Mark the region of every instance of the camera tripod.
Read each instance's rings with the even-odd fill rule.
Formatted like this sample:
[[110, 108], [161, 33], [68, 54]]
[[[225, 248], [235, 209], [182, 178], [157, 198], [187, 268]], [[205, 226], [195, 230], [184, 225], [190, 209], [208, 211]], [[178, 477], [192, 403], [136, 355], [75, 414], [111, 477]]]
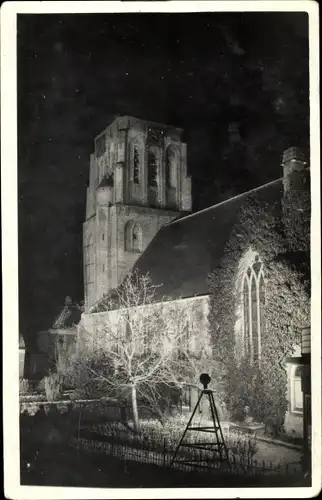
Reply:
[[[199, 379], [203, 385], [203, 389], [200, 394], [194, 409], [178, 444], [172, 459], [169, 465], [179, 464], [208, 469], [214, 469], [226, 464], [230, 467], [228, 452], [224, 439], [218, 413], [214, 399], [213, 391], [207, 388], [211, 379], [208, 374], [202, 374]], [[206, 398], [208, 401], [211, 415], [212, 425], [206, 426], [198, 426], [192, 425], [193, 420], [198, 409], [201, 409], [201, 401]], [[209, 441], [202, 441], [195, 443], [185, 440], [188, 431], [203, 432], [208, 433], [215, 439], [209, 438]], [[181, 448], [187, 448], [193, 450], [187, 455], [180, 455]]]

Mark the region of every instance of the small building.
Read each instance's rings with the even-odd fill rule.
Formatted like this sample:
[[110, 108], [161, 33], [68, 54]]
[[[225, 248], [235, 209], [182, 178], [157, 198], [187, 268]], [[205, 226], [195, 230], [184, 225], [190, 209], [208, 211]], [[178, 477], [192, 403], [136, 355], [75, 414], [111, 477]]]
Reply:
[[77, 325], [80, 320], [82, 311], [80, 307], [73, 302], [71, 297], [67, 296], [63, 307], [57, 316], [51, 328], [39, 332], [37, 336], [37, 348], [38, 352], [33, 355], [35, 362], [34, 364], [35, 378], [39, 379], [44, 377], [49, 371], [55, 367], [56, 362], [59, 349], [67, 349], [76, 343]]

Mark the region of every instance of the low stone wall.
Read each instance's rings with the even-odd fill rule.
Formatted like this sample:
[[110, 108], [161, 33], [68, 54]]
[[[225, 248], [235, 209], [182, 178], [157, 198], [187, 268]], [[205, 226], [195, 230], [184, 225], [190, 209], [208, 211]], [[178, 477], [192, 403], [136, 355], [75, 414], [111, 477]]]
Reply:
[[[44, 407], [45, 412], [48, 413], [53, 407], [60, 413], [64, 413], [70, 410], [77, 413], [82, 412], [82, 419], [99, 420], [105, 417], [110, 420], [121, 421], [133, 419], [132, 410], [130, 405], [125, 406], [114, 400], [90, 399], [80, 399], [76, 400], [68, 398], [67, 393], [65, 399], [52, 402], [45, 401], [44, 396], [39, 395], [37, 400], [35, 395], [29, 396], [24, 396], [20, 401], [20, 413], [26, 412], [30, 415], [35, 415], [41, 406]], [[155, 418], [147, 408], [139, 406], [140, 418]]]
[[[95, 399], [91, 400], [73, 400], [67, 399], [65, 400], [52, 402], [42, 401], [20, 401], [20, 413], [26, 412], [30, 415], [35, 415], [42, 405], [46, 413], [48, 413], [54, 408], [60, 413], [65, 413], [70, 410], [82, 413], [82, 418], [87, 419], [103, 417], [106, 417], [110, 419], [120, 420], [123, 414], [124, 416], [124, 409], [123, 409], [115, 403], [103, 401]], [[129, 414], [128, 409], [125, 409], [127, 415]]]

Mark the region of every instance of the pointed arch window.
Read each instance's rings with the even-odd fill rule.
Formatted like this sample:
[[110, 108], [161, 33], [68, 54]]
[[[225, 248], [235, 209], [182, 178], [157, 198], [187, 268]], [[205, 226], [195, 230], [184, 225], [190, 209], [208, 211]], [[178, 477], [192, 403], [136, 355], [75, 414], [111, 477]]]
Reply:
[[133, 227], [132, 232], [132, 243], [133, 251], [135, 252], [139, 252], [141, 251], [142, 241], [142, 232], [141, 227], [139, 224], [135, 224]]
[[88, 303], [92, 303], [93, 298], [94, 286], [94, 254], [95, 256], [94, 247], [94, 242], [93, 237], [91, 233], [89, 233], [86, 238], [84, 244], [83, 254], [84, 274], [84, 278], [85, 292]]
[[252, 264], [248, 267], [244, 277], [243, 284], [243, 350], [245, 355], [253, 362], [259, 362], [261, 354], [261, 342], [265, 329], [265, 285], [263, 267], [258, 255], [256, 255]]
[[250, 342], [249, 321], [249, 287], [247, 278], [245, 278], [244, 281], [243, 297], [244, 307], [244, 349], [246, 353], [248, 353], [250, 349]]
[[257, 296], [258, 294], [256, 281], [254, 275], [252, 275], [251, 284], [251, 324], [252, 346], [252, 358], [257, 361], [259, 354], [259, 347], [258, 343], [259, 343], [258, 320], [258, 312], [257, 301], [258, 303]]
[[157, 187], [157, 159], [156, 155], [153, 151], [149, 150], [148, 153], [148, 186], [151, 187]]
[[166, 203], [169, 208], [174, 209], [176, 208], [177, 200], [177, 173], [178, 175], [177, 155], [175, 151], [172, 146], [169, 146], [166, 151], [166, 180], [165, 178], [166, 184]]
[[129, 152], [130, 162], [130, 178], [133, 182], [135, 184], [140, 184], [141, 180], [141, 174], [142, 152], [142, 147], [139, 142], [135, 139], [130, 142]]
[[263, 273], [260, 274], [259, 283], [259, 322], [261, 330], [261, 332], [265, 332], [265, 285], [264, 280]]
[[140, 182], [140, 155], [138, 146], [135, 143], [133, 150], [133, 180], [135, 184], [139, 184]]
[[176, 181], [177, 167], [176, 156], [175, 151], [171, 148], [173, 147], [169, 147], [166, 152], [166, 184], [167, 188], [175, 188], [176, 186]]
[[125, 249], [126, 251], [135, 252], [142, 252], [142, 229], [140, 224], [138, 223], [133, 223], [133, 221], [131, 221], [126, 224], [125, 229]]

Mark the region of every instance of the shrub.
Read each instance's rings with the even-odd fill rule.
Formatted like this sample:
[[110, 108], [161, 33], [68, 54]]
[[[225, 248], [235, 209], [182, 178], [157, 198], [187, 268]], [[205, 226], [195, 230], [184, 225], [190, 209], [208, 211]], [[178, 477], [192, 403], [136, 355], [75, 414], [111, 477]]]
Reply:
[[59, 349], [57, 354], [55, 366], [55, 369], [58, 375], [59, 374], [63, 390], [70, 390], [74, 389], [76, 385], [80, 375], [75, 368], [75, 355], [76, 357], [74, 346], [71, 346]]
[[280, 418], [276, 417], [269, 417], [265, 419], [264, 418], [265, 430], [265, 435], [275, 438], [284, 433], [283, 425], [283, 421]]
[[60, 375], [56, 373], [51, 373], [43, 379], [44, 386], [46, 398], [47, 401], [54, 401], [58, 399], [62, 392], [62, 383]]
[[99, 358], [96, 353], [92, 353], [88, 354], [79, 343], [77, 351], [74, 345], [59, 350], [56, 359], [56, 364], [55, 368], [57, 377], [60, 381], [62, 391], [68, 390], [71, 399], [98, 399], [104, 397], [108, 397], [112, 396], [111, 392], [111, 388], [103, 377], [98, 377], [95, 373], [101, 368], [99, 363], [104, 363], [105, 370], [104, 375], [109, 376], [110, 372], [107, 359]]
[[46, 393], [45, 392], [45, 378], [43, 378], [39, 381], [38, 386], [38, 391], [42, 394]]
[[107, 395], [106, 394], [106, 393], [98, 387], [93, 383], [94, 384], [89, 384], [83, 387], [79, 387], [73, 390], [70, 394], [70, 399], [75, 400], [83, 400], [99, 399]]
[[232, 459], [233, 463], [237, 463], [243, 470], [247, 470], [251, 468], [255, 455], [258, 451], [258, 447], [255, 439], [252, 435], [239, 432], [231, 432], [231, 430], [225, 438], [227, 447], [229, 451], [230, 457]]
[[20, 379], [19, 384], [19, 394], [22, 395], [30, 395], [32, 392], [29, 382], [27, 379]]
[[[138, 433], [133, 428], [133, 422], [128, 422], [126, 428], [122, 423], [114, 421], [102, 424], [95, 424], [90, 427], [91, 430], [105, 436], [108, 436], [110, 440], [130, 446], [140, 448], [145, 448], [157, 450], [163, 449], [164, 444], [169, 451], [174, 452], [178, 444], [187, 423], [187, 419], [173, 419], [169, 418], [164, 428], [157, 420], [144, 420]], [[244, 471], [250, 470], [253, 466], [254, 459], [258, 449], [255, 438], [251, 434], [232, 430], [223, 430], [224, 438], [232, 465]], [[193, 431], [195, 432], [188, 432], [185, 437], [185, 443], [192, 443], [202, 445], [206, 442], [215, 442], [214, 437], [209, 439], [209, 435], [204, 432]], [[181, 451], [189, 453], [188, 449]]]

